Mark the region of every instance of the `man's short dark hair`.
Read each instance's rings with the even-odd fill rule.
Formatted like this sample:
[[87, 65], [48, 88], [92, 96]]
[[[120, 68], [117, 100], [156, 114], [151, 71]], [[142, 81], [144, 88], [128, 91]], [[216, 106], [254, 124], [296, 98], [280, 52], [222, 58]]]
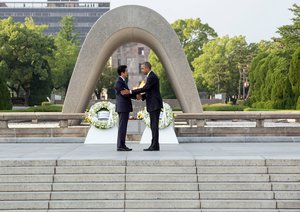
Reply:
[[125, 65], [120, 65], [117, 70], [119, 77], [121, 74], [121, 73], [125, 72], [127, 68], [127, 66]]
[[151, 70], [151, 66], [152, 67], [150, 63], [148, 62], [144, 62], [143, 65], [147, 67]]

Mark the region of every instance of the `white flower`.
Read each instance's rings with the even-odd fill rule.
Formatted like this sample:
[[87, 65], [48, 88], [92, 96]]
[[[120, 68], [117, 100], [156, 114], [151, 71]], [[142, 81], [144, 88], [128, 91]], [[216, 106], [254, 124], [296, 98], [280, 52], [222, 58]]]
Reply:
[[[173, 123], [174, 119], [174, 114], [171, 108], [167, 103], [163, 103], [163, 107], [161, 111], [159, 122], [159, 128], [162, 129], [166, 128], [167, 127], [172, 123]], [[143, 111], [138, 112], [138, 117], [143, 119], [144, 123], [150, 128], [150, 116], [145, 107]]]
[[[93, 125], [98, 128], [105, 129], [111, 128], [116, 125], [116, 124], [118, 120], [118, 116], [116, 112], [115, 111], [115, 105], [109, 102], [108, 102], [102, 101], [104, 102], [99, 102], [94, 104], [86, 114], [87, 120]], [[98, 112], [103, 109], [106, 110], [108, 110], [110, 114], [108, 120], [102, 120], [98, 119]]]

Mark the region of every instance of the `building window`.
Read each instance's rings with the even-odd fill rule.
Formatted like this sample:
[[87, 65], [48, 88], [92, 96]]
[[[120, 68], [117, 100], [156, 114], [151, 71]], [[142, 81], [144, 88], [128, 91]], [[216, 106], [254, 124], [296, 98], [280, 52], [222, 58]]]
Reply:
[[138, 47], [138, 55], [143, 55], [144, 57], [144, 47]]
[[139, 63], [138, 67], [139, 73], [142, 73], [141, 67], [142, 63]]
[[117, 61], [119, 67], [121, 64], [121, 59], [119, 59]]

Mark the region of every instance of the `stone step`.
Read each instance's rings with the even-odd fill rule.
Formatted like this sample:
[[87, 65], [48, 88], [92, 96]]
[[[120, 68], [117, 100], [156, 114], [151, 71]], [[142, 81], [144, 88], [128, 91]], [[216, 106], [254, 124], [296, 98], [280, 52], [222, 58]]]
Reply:
[[298, 191], [277, 191], [273, 192], [275, 193], [275, 199], [280, 200], [300, 200], [300, 190]]
[[33, 210], [23, 209], [25, 210], [21, 209], [19, 210], [9, 210], [9, 212], [48, 212], [48, 210]]
[[169, 166], [180, 167], [195, 167], [195, 160], [127, 160], [127, 167], [134, 166], [132, 167], [139, 166], [144, 166], [142, 167], [151, 166], [158, 167], [162, 166], [166, 166], [171, 167]]
[[201, 208], [204, 209], [209, 209], [207, 208], [216, 209], [276, 209], [276, 201], [274, 200], [201, 200]]
[[12, 200], [16, 201], [23, 200], [34, 200], [32, 201], [41, 200], [50, 200], [50, 192], [0, 192], [0, 200], [3, 201]]
[[125, 174], [125, 166], [59, 166], [57, 167], [56, 168], [56, 174]]
[[47, 212], [124, 212], [124, 209], [49, 209], [51, 210], [47, 210]]
[[0, 192], [14, 192], [18, 191], [22, 192], [37, 191], [51, 191], [51, 183], [0, 183]]
[[228, 159], [224, 158], [220, 159], [215, 159], [211, 158], [213, 159], [201, 159], [196, 160], [196, 164], [197, 168], [199, 166], [265, 166], [265, 160], [263, 159]]
[[0, 183], [36, 183], [46, 182], [51, 183], [53, 180], [53, 176], [51, 175], [0, 175]]
[[261, 200], [274, 199], [274, 193], [271, 191], [200, 191], [200, 199], [215, 200], [224, 200], [228, 199], [229, 200], [233, 199], [238, 200], [252, 200], [250, 199]]
[[126, 200], [125, 203], [126, 209], [173, 209], [200, 209], [200, 201], [198, 200]]
[[299, 195], [297, 200], [277, 200], [277, 208], [282, 209], [298, 209], [299, 212], [300, 210], [300, 204]]
[[17, 209], [24, 210], [33, 210], [48, 209], [48, 201], [1, 201], [0, 208], [0, 210], [19, 210]]
[[73, 159], [75, 160], [69, 159], [60, 159], [58, 160], [57, 161], [57, 167], [64, 166], [124, 166], [126, 165], [126, 161], [124, 160], [110, 160], [92, 159], [78, 159], [80, 160]]
[[271, 174], [270, 177], [272, 182], [300, 182], [300, 174]]
[[0, 160], [0, 167], [32, 167], [36, 166], [39, 167], [45, 167], [49, 166], [53, 167], [56, 166], [56, 160], [34, 160], [36, 159], [30, 160], [25, 159], [21, 159], [19, 160]]
[[150, 191], [144, 192], [146, 191], [126, 191], [126, 199], [129, 200], [199, 200], [199, 192], [197, 191]]
[[150, 174], [152, 175], [146, 174], [127, 174], [126, 177], [126, 182], [197, 182], [197, 176], [194, 174]]
[[96, 182], [88, 183], [80, 183], [82, 182], [75, 183], [64, 182], [60, 183], [54, 183], [53, 186], [53, 191], [124, 191], [125, 189], [125, 183], [112, 183], [114, 182], [106, 183], [100, 183]]
[[163, 183], [126, 183], [126, 190], [129, 191], [172, 191], [198, 191], [198, 184], [196, 183], [188, 183], [190, 182], [184, 183], [181, 182], [177, 183], [172, 183], [167, 182]]
[[82, 174], [70, 175], [64, 174], [54, 175], [54, 181], [55, 183], [70, 182], [90, 182], [88, 183], [97, 182], [125, 182], [125, 175], [123, 174]]
[[300, 191], [300, 182], [289, 182], [281, 183], [277, 182], [279, 183], [272, 183], [272, 190], [277, 191]]
[[125, 205], [124, 204], [124, 200], [77, 200], [73, 201], [65, 200], [54, 200], [49, 202], [49, 208], [52, 209], [123, 209]]
[[0, 175], [33, 175], [50, 174], [54, 174], [54, 167], [1, 167], [0, 170]]
[[125, 192], [123, 191], [101, 191], [103, 192], [95, 191], [91, 192], [83, 191], [79, 192], [78, 191], [74, 192], [52, 192], [51, 195], [51, 200], [121, 200], [125, 198]]
[[266, 159], [266, 165], [269, 166], [299, 166], [300, 162], [300, 159], [298, 158], [296, 159]]
[[201, 212], [201, 210], [199, 209], [174, 209], [168, 208], [170, 209], [165, 209], [159, 208], [161, 209], [125, 209], [125, 212]]
[[268, 169], [268, 173], [273, 174], [300, 174], [300, 166], [269, 166]]
[[201, 212], [281, 212], [277, 209], [201, 209]]
[[207, 174], [200, 174], [202, 175], [198, 175], [198, 182], [269, 182], [269, 175], [265, 174], [223, 174], [220, 176], [221, 175]]
[[129, 174], [151, 174], [155, 173], [156, 174], [196, 174], [196, 167], [180, 167], [182, 166], [176, 167], [151, 167], [135, 166], [137, 167], [132, 166], [128, 166], [127, 168], [126, 166], [126, 173]]
[[268, 172], [268, 171], [267, 167], [257, 166], [242, 167], [234, 166], [219, 167], [219, 166], [212, 167], [208, 167], [198, 166], [197, 169], [197, 173], [200, 174], [267, 174]]
[[236, 183], [229, 183], [225, 182], [223, 183], [199, 183], [199, 190], [202, 191], [271, 191], [271, 184], [269, 183], [256, 183], [258, 182], [248, 183], [249, 182], [243, 183], [240, 182]]

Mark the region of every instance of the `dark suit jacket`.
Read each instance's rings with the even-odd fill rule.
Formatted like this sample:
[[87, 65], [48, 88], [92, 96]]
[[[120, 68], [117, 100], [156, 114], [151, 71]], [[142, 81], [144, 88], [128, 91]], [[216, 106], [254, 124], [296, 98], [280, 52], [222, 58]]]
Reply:
[[121, 95], [120, 91], [125, 89], [125, 88], [129, 90], [128, 86], [127, 85], [124, 80], [120, 77], [119, 76], [115, 83], [116, 101], [116, 112], [132, 112], [133, 110], [132, 105], [131, 98], [135, 98], [136, 95]]
[[163, 102], [161, 97], [159, 83], [159, 79], [155, 73], [152, 70], [147, 78], [147, 80], [145, 86], [142, 88], [134, 90], [132, 90], [132, 94], [134, 95], [145, 92], [145, 96], [143, 96], [143, 100], [144, 98], [146, 99], [146, 103], [147, 111], [150, 112], [163, 108]]

